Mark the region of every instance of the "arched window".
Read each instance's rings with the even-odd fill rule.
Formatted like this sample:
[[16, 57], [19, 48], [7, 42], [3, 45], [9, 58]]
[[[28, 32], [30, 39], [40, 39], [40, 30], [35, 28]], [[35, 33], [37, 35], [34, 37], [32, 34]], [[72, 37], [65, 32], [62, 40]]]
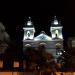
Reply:
[[25, 47], [30, 47], [32, 45], [30, 44], [26, 44]]
[[57, 38], [59, 34], [58, 30], [55, 30], [55, 34]]
[[27, 31], [27, 37], [30, 37], [30, 31]]

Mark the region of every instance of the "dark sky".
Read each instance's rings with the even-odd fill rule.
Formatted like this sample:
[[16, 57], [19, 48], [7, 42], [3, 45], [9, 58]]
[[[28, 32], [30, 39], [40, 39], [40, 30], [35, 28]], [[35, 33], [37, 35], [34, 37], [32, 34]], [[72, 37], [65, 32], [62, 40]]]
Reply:
[[0, 15], [0, 21], [2, 21], [5, 26], [7, 31], [11, 37], [12, 39], [13, 37], [16, 41], [16, 39], [20, 39], [21, 40], [23, 36], [23, 29], [22, 29], [24, 25], [24, 21], [28, 20], [27, 19], [27, 17], [31, 16], [34, 23], [35, 29], [36, 29], [36, 33], [35, 35], [39, 34], [41, 30], [44, 30], [49, 36], [50, 34], [50, 33], [49, 29], [51, 21], [54, 15], [56, 15], [59, 20], [61, 20], [61, 22], [63, 26], [63, 31], [64, 37], [68, 37], [74, 35], [75, 35], [75, 30], [74, 26], [75, 22], [74, 24], [75, 20], [75, 1], [73, 0], [51, 0], [47, 1], [47, 0], [44, 1], [40, 0], [42, 1], [38, 1], [34, 0], [36, 1], [31, 1], [19, 2], [21, 1], [16, 2], [12, 2], [6, 3], [7, 2], [3, 3], [5, 2], [1, 3], [3, 4], [0, 8], [1, 8]]

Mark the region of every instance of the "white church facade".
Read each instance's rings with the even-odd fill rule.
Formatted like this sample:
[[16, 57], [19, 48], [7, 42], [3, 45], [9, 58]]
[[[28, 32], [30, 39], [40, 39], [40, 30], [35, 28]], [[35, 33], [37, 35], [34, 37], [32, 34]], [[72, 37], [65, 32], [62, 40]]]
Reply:
[[55, 15], [53, 22], [52, 20], [50, 30], [51, 36], [46, 34], [45, 31], [41, 31], [39, 35], [35, 36], [34, 35], [36, 30], [35, 29], [30, 17], [29, 18], [29, 19], [25, 25], [25, 27], [23, 27], [24, 32], [23, 41], [23, 50], [25, 50], [25, 48], [27, 45], [31, 45], [33, 47], [37, 48], [39, 44], [46, 44], [46, 52], [52, 53], [53, 55], [56, 59], [61, 55], [62, 55], [61, 49], [62, 51], [63, 49], [63, 37], [62, 30], [63, 26], [61, 25], [60, 21], [58, 21], [56, 17]]

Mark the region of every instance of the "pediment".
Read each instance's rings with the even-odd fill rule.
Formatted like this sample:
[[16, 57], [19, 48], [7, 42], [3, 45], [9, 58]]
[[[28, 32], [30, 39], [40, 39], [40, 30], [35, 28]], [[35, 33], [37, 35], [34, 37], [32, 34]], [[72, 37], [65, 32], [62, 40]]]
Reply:
[[33, 39], [36, 41], [51, 41], [53, 39], [49, 36], [44, 32], [41, 33]]

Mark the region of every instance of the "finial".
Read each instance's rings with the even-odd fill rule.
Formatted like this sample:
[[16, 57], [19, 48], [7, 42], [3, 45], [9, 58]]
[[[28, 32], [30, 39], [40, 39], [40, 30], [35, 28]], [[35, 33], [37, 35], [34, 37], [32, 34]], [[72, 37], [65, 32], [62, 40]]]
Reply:
[[55, 15], [54, 18], [54, 24], [57, 25], [58, 25], [58, 21]]
[[28, 20], [27, 25], [30, 26], [32, 25], [31, 18], [32, 17], [28, 17]]
[[54, 17], [54, 20], [57, 20], [56, 14]]
[[30, 22], [31, 18], [31, 17], [29, 16], [28, 18]]

